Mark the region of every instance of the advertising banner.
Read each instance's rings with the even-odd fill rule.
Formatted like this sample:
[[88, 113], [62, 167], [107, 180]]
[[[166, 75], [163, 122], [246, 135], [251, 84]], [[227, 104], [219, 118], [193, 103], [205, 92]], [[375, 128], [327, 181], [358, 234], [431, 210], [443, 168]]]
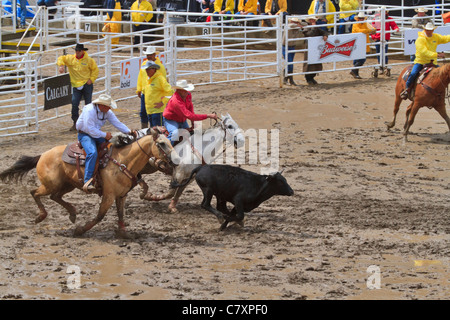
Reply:
[[366, 57], [366, 35], [361, 33], [356, 33], [352, 34], [346, 34], [333, 36], [329, 36], [326, 42], [323, 39], [323, 37], [314, 37], [308, 38], [308, 64], [309, 64], [344, 61], [350, 60], [363, 59]]
[[70, 81], [70, 76], [69, 73], [58, 76], [48, 78], [44, 80], [44, 89], [45, 95], [44, 106], [44, 110], [48, 110], [69, 104], [71, 104], [72, 96], [72, 89]]

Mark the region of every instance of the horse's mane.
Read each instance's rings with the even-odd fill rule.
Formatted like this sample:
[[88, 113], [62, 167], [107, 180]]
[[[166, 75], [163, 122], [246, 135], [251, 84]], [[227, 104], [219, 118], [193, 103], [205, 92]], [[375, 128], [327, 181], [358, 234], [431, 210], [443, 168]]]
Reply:
[[429, 79], [431, 80], [440, 79], [449, 78], [450, 66], [450, 64], [447, 64], [435, 69], [434, 72], [430, 72]]
[[147, 133], [148, 129], [140, 129], [142, 130], [137, 130], [137, 139], [136, 139], [131, 135], [126, 134], [122, 133], [114, 133], [112, 139], [111, 137], [110, 141], [115, 148], [121, 148], [131, 144], [137, 140], [138, 140], [147, 135]]

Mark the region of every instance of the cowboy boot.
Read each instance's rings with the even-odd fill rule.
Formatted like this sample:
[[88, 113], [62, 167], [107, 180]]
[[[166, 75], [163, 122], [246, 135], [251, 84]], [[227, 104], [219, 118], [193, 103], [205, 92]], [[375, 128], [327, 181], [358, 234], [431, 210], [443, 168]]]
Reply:
[[141, 123], [141, 129], [149, 128], [148, 127], [148, 123], [142, 122]]
[[294, 86], [298, 86], [297, 85], [294, 81], [293, 76], [289, 76], [288, 78], [290, 85]]

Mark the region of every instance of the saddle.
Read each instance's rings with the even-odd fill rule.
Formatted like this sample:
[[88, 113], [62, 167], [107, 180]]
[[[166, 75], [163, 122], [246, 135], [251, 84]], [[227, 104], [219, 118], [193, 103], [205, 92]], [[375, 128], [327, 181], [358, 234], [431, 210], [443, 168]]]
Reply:
[[[68, 144], [64, 151], [62, 155], [62, 160], [67, 163], [74, 165], [76, 165], [78, 176], [78, 180], [83, 184], [84, 179], [83, 174], [80, 167], [85, 166], [86, 158], [86, 152], [82, 147], [80, 141], [74, 143]], [[112, 151], [112, 144], [107, 141], [97, 146], [98, 155], [94, 172], [94, 185], [101, 185], [100, 181], [99, 170], [106, 167], [110, 158]]]
[[[424, 82], [423, 81], [433, 69], [439, 67], [432, 62], [428, 64], [425, 64], [423, 68], [419, 73], [417, 77], [416, 82], [415, 80], [412, 89], [411, 87], [410, 93], [408, 97], [408, 99], [412, 101], [414, 100], [415, 92], [417, 84], [419, 84], [426, 85], [422, 83]], [[405, 84], [411, 72], [413, 65], [410, 65], [407, 69], [402, 78], [405, 82]]]

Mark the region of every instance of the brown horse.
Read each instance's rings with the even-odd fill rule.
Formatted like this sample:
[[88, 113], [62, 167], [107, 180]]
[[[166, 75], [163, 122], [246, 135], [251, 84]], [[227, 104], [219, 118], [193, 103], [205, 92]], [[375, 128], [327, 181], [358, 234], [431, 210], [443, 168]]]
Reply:
[[[445, 103], [445, 92], [450, 82], [450, 64], [447, 64], [441, 67], [433, 69], [423, 81], [422, 84], [418, 83], [415, 90], [415, 95], [413, 100], [407, 108], [406, 113], [406, 119], [403, 133], [405, 143], [407, 140], [407, 136], [410, 128], [414, 121], [416, 115], [419, 109], [425, 106], [433, 108], [443, 117], [447, 124], [450, 132], [450, 119], [446, 112]], [[403, 76], [407, 69], [406, 67], [401, 73], [398, 78], [395, 90], [394, 119], [389, 123], [387, 123], [388, 130], [395, 125], [396, 118], [402, 99], [400, 96], [401, 92], [405, 89], [406, 84], [403, 78]]]
[[[152, 130], [150, 134], [122, 148], [113, 148], [111, 156], [112, 160], [100, 172], [102, 184], [102, 198], [99, 211], [96, 218], [82, 226], [75, 227], [74, 235], [79, 236], [89, 230], [103, 219], [111, 205], [116, 201], [119, 229], [118, 236], [126, 236], [123, 217], [125, 200], [128, 192], [134, 187], [135, 177], [148, 162], [150, 157], [154, 157], [168, 161], [170, 154], [173, 150], [170, 141], [164, 136]], [[69, 213], [69, 217], [72, 223], [75, 223], [77, 212], [73, 205], [63, 200], [62, 196], [76, 188], [82, 189], [82, 183], [78, 179], [77, 169], [75, 165], [65, 163], [61, 157], [67, 145], [61, 145], [53, 148], [36, 157], [30, 157], [24, 156], [11, 167], [0, 174], [0, 180], [4, 182], [19, 181], [31, 170], [35, 168], [41, 185], [30, 193], [39, 207], [40, 213], [34, 222], [39, 223], [46, 218], [47, 212], [42, 203], [40, 197], [50, 195], [51, 199], [63, 206]]]

